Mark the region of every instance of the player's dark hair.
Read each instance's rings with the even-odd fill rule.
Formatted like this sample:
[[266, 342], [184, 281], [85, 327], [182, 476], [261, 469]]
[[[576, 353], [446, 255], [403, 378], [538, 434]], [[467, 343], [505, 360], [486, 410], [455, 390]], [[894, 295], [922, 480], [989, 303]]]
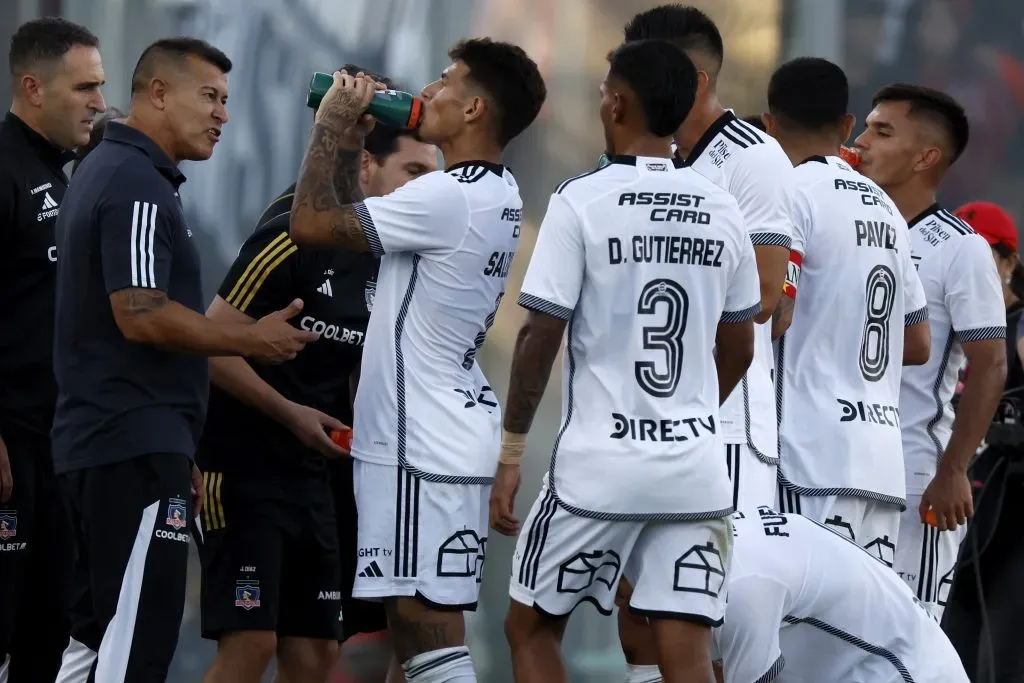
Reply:
[[623, 43], [608, 56], [609, 65], [609, 76], [619, 78], [630, 87], [641, 104], [647, 129], [657, 137], [667, 137], [676, 132], [692, 108], [696, 97], [697, 79], [696, 69], [687, 55], [670, 43], [657, 39]]
[[74, 174], [78, 167], [88, 154], [92, 152], [99, 144], [103, 138], [107, 124], [111, 121], [117, 121], [125, 118], [126, 114], [115, 107], [108, 106], [105, 112], [98, 118], [94, 122], [88, 143], [76, 149], [75, 156], [72, 167], [72, 174]]
[[183, 65], [189, 56], [195, 57], [218, 68], [223, 73], [228, 74], [232, 68], [232, 62], [221, 50], [202, 40], [190, 37], [174, 37], [158, 40], [144, 50], [137, 63], [132, 76], [131, 89], [132, 94], [145, 91], [158, 65], [171, 62]]
[[720, 31], [711, 19], [703, 12], [697, 8], [679, 3], [668, 3], [637, 14], [630, 21], [624, 28], [626, 42], [649, 39], [664, 40], [672, 43], [681, 50], [701, 52], [711, 57], [715, 66], [715, 72], [712, 77], [716, 76], [724, 60], [724, 44]]
[[41, 63], [59, 60], [74, 46], [99, 47], [99, 39], [85, 27], [58, 17], [44, 17], [26, 22], [19, 26], [11, 37], [8, 56], [10, 75], [15, 79], [29, 71]]
[[[403, 137], [411, 137], [418, 140], [419, 138], [416, 131], [398, 128], [386, 125], [378, 121], [371, 132], [364, 138], [364, 149], [374, 157], [378, 164], [382, 164], [386, 158], [398, 151], [399, 139]], [[359, 65], [348, 63], [338, 68], [352, 75], [361, 72], [383, 85], [388, 89], [395, 90], [401, 89], [391, 78]]]
[[761, 116], [759, 115], [750, 115], [741, 117], [743, 121], [747, 123], [757, 129], [763, 132], [767, 132]]
[[872, 101], [873, 107], [883, 102], [905, 102], [909, 104], [909, 116], [927, 120], [939, 126], [948, 138], [952, 148], [952, 158], [949, 163], [953, 163], [961, 156], [969, 141], [970, 130], [969, 123], [965, 110], [954, 98], [943, 92], [920, 85], [898, 83], [885, 86], [876, 93]]
[[848, 111], [849, 89], [847, 77], [840, 67], [827, 60], [813, 57], [799, 57], [783, 64], [775, 70], [770, 79], [768, 91], [769, 112], [786, 127], [817, 131], [841, 124]]
[[468, 79], [486, 92], [495, 110], [493, 116], [495, 138], [500, 145], [504, 146], [521, 133], [535, 120], [546, 98], [546, 85], [537, 65], [519, 46], [486, 38], [477, 38], [459, 41], [449, 50], [448, 55], [452, 60], [462, 61], [468, 68]]

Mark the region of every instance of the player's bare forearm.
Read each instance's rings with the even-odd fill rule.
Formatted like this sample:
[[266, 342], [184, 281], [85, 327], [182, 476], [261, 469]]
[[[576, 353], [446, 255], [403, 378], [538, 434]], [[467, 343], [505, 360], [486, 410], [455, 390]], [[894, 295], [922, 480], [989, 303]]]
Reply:
[[180, 352], [209, 356], [245, 355], [253, 347], [250, 326], [214, 321], [168, 298], [166, 293], [157, 289], [127, 288], [113, 292], [109, 297], [116, 325], [128, 341]]
[[788, 329], [792, 323], [795, 304], [795, 300], [789, 296], [783, 294], [780, 298], [777, 306], [772, 318], [772, 324], [771, 337], [773, 341], [779, 339]]
[[316, 123], [313, 128], [296, 187], [290, 218], [290, 236], [297, 244], [315, 246], [333, 246], [361, 252], [369, 251], [369, 245], [358, 216], [352, 204], [364, 198], [359, 182], [359, 174], [362, 155], [362, 146], [351, 146], [351, 140], [335, 128], [323, 123]]
[[546, 388], [555, 359], [558, 354], [567, 321], [547, 314], [531, 311], [519, 332], [516, 343], [510, 373], [510, 383], [507, 397], [504, 424], [505, 430], [515, 434], [527, 434], [529, 430]]
[[758, 245], [754, 248], [760, 283], [761, 302], [761, 311], [753, 320], [758, 323], [764, 323], [771, 320], [782, 295], [790, 252], [787, 247], [771, 245]]
[[716, 364], [721, 406], [736, 387], [751, 364], [754, 356], [754, 327], [752, 319], [742, 323], [719, 323], [716, 336]]
[[257, 374], [250, 364], [243, 357], [234, 356], [210, 358], [210, 379], [213, 384], [242, 402], [252, 407], [278, 422], [287, 426], [290, 402]]
[[940, 464], [941, 468], [951, 468], [957, 472], [965, 472], [981, 441], [986, 435], [1004, 388], [1007, 369], [1005, 342], [1002, 338], [982, 341], [970, 342], [963, 344], [970, 369], [965, 386], [958, 403], [951, 437]]
[[931, 339], [929, 322], [926, 320], [904, 328], [904, 342], [903, 365], [923, 365], [927, 363], [930, 357], [930, 343]]

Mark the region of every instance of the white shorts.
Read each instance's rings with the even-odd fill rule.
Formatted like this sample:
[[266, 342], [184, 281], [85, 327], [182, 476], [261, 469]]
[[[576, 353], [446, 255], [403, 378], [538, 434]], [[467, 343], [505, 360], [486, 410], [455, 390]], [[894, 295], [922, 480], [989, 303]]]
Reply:
[[476, 610], [486, 550], [490, 485], [443, 484], [422, 480], [396, 465], [383, 465], [354, 460], [354, 487], [358, 516], [358, 557], [352, 597], [367, 600], [378, 600], [385, 597], [416, 596], [431, 607], [447, 610]]
[[728, 471], [733, 487], [733, 505], [737, 511], [752, 512], [763, 505], [774, 509], [777, 484], [777, 465], [766, 463], [755, 455], [747, 444], [726, 444], [726, 456]]
[[919, 509], [921, 495], [908, 495], [907, 508], [901, 515], [899, 537], [894, 568], [915, 593], [919, 599], [937, 619], [941, 619], [952, 582], [960, 545], [966, 533], [966, 524], [951, 531], [941, 531], [920, 521]]
[[635, 587], [629, 605], [635, 612], [656, 618], [677, 618], [713, 625], [721, 623], [725, 609], [725, 584], [733, 540], [731, 519], [727, 517], [697, 522], [606, 521], [573, 515], [560, 506], [545, 482], [524, 523], [516, 544], [509, 593], [513, 599], [551, 617], [567, 617], [581, 602], [591, 602], [603, 615], [611, 614], [619, 580], [625, 573]]
[[779, 483], [779, 511], [798, 514], [813, 520], [859, 544], [890, 567], [894, 565], [900, 526], [900, 510], [897, 506], [865, 498], [846, 496], [812, 496], [798, 494]]

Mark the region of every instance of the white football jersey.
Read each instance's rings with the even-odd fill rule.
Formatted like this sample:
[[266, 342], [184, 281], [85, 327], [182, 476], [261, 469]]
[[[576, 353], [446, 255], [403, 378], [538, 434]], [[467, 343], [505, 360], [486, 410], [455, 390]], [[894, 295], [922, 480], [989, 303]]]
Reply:
[[931, 354], [927, 365], [904, 367], [900, 399], [907, 490], [909, 494], [922, 494], [935, 474], [937, 465], [950, 439], [954, 415], [950, 404], [965, 356], [960, 343], [1005, 338], [1006, 312], [1001, 286], [990, 246], [963, 221], [935, 204], [910, 222], [910, 245], [927, 300], [931, 333]]
[[728, 601], [724, 624], [714, 630], [714, 643], [723, 663], [725, 683], [752, 683], [771, 680], [776, 683], [869, 681], [873, 683], [967, 683], [967, 676], [957, 653], [938, 624], [895, 572], [851, 541], [799, 515], [777, 513], [763, 507], [752, 513], [734, 515], [735, 542], [727, 585]]
[[[688, 155], [687, 161], [693, 168], [731, 193], [737, 200], [752, 242], [756, 246], [769, 245], [789, 247], [791, 239], [791, 222], [787, 212], [787, 196], [792, 180], [793, 166], [775, 139], [726, 111], [705, 133]], [[727, 443], [744, 443], [765, 463], [777, 462], [777, 422], [773, 372], [773, 355], [770, 324], [757, 325], [754, 361], [743, 379], [722, 407], [722, 424]]]
[[720, 321], [739, 322], [751, 319], [761, 307], [754, 254], [734, 198], [677, 159], [615, 156], [607, 166], [564, 182], [551, 198], [518, 301], [526, 308], [568, 320], [566, 352], [563, 368], [562, 426], [555, 443], [548, 484], [563, 507], [576, 514], [603, 519], [704, 519], [726, 516], [733, 508], [719, 417], [719, 394], [713, 346]]
[[475, 364], [475, 356], [493, 322], [519, 240], [522, 203], [516, 181], [505, 167], [475, 160], [416, 178], [389, 195], [369, 198], [356, 206], [373, 253], [382, 254], [373, 314], [369, 322], [355, 404], [352, 453], [355, 458], [381, 464], [396, 464], [428, 480], [449, 483], [487, 483], [496, 471], [500, 436], [493, 394], [481, 390], [487, 381]]
[[780, 479], [802, 495], [855, 495], [901, 506], [905, 498], [899, 403], [905, 327], [927, 320], [926, 298], [913, 264], [906, 223], [890, 198], [877, 185], [837, 157], [813, 157], [795, 167], [790, 212], [794, 225], [792, 249], [803, 256], [792, 324], [777, 345], [776, 374], [780, 422]]

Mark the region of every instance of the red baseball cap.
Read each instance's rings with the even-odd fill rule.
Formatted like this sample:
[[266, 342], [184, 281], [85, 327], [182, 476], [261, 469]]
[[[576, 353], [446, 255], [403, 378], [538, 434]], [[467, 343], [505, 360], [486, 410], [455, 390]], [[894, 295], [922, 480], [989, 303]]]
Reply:
[[1016, 252], [1018, 248], [1018, 234], [1016, 226], [1010, 215], [1003, 209], [997, 205], [989, 202], [978, 201], [967, 203], [955, 210], [955, 215], [965, 221], [991, 245], [1002, 244]]

